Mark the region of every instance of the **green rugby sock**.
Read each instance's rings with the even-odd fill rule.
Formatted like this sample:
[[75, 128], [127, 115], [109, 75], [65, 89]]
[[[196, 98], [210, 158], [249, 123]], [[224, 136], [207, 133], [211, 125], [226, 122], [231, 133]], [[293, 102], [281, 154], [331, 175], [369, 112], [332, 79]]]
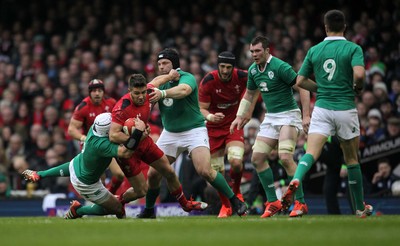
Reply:
[[364, 203], [363, 186], [361, 169], [359, 164], [355, 164], [351, 165], [347, 165], [348, 175], [348, 182], [350, 191], [354, 199], [355, 203], [356, 209], [362, 211], [364, 210]]
[[77, 214], [81, 216], [86, 215], [105, 215], [109, 214], [106, 209], [96, 204], [94, 204], [90, 206], [83, 206], [77, 209], [76, 212]]
[[312, 155], [310, 154], [305, 154], [299, 161], [296, 170], [295, 174], [293, 178], [293, 179], [297, 179], [301, 182], [303, 179], [305, 175], [311, 168], [314, 162], [314, 159]]
[[224, 195], [229, 198], [229, 199], [233, 197], [234, 195], [233, 191], [231, 189], [225, 179], [221, 174], [222, 173], [217, 172], [217, 175], [215, 179], [211, 182], [210, 183], [216, 190], [220, 192]]
[[42, 178], [49, 177], [53, 177], [66, 176], [66, 177], [70, 176], [69, 168], [70, 162], [68, 162], [52, 168], [42, 171], [38, 171], [37, 174]]
[[273, 174], [271, 168], [267, 168], [267, 169], [258, 173], [258, 176], [266, 194], [268, 202], [273, 202], [277, 200], [277, 199], [274, 182]]

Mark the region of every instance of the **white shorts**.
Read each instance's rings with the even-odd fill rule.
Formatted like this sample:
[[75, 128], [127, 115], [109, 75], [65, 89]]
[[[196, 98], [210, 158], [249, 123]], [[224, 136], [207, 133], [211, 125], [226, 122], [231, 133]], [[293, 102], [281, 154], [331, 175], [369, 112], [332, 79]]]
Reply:
[[111, 195], [112, 197], [112, 194], [108, 191], [100, 180], [97, 182], [93, 184], [89, 185], [85, 184], [78, 179], [75, 173], [75, 171], [73, 165], [73, 160], [72, 160], [69, 165], [70, 176], [70, 180], [72, 184], [75, 189], [81, 196], [87, 200], [96, 204], [101, 204], [108, 200]]
[[161, 134], [156, 144], [165, 154], [165, 155], [177, 158], [180, 154], [186, 150], [188, 150], [190, 154], [193, 149], [197, 147], [201, 147], [201, 146], [209, 148], [209, 139], [206, 127], [200, 127], [186, 131], [177, 133], [172, 132], [168, 132], [168, 131], [164, 129]]
[[315, 133], [320, 134], [326, 136], [332, 136], [337, 135], [341, 139], [347, 140], [352, 139], [360, 135], [360, 129], [358, 115], [356, 109], [352, 109], [343, 111], [338, 111], [330, 110], [318, 107], [314, 107], [312, 114], [309, 131], [308, 133]]
[[281, 126], [292, 126], [296, 127], [297, 131], [299, 132], [303, 130], [302, 125], [301, 111], [298, 109], [288, 111], [279, 113], [266, 113], [263, 121], [260, 126], [260, 130], [257, 136], [270, 138], [273, 139], [279, 139], [280, 132]]

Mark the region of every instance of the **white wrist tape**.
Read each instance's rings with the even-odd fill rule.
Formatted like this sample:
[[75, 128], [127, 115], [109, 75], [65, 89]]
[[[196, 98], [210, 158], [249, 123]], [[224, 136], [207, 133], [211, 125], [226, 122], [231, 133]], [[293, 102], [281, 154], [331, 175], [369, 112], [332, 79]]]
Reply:
[[251, 105], [251, 102], [243, 98], [240, 103], [236, 116], [242, 116], [240, 117], [244, 116], [244, 115], [249, 109]]
[[207, 115], [206, 118], [207, 121], [212, 121], [214, 115], [210, 113], [210, 114]]

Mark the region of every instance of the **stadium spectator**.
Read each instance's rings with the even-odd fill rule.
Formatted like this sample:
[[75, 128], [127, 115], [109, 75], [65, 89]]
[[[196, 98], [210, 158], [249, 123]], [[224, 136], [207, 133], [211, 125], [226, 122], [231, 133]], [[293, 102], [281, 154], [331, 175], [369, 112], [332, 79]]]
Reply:
[[377, 161], [377, 170], [374, 174], [371, 182], [372, 184], [371, 191], [371, 195], [374, 196], [380, 197], [387, 196], [391, 195], [391, 188], [392, 184], [396, 181], [396, 177], [392, 174], [392, 167], [390, 161], [387, 159], [381, 159]]

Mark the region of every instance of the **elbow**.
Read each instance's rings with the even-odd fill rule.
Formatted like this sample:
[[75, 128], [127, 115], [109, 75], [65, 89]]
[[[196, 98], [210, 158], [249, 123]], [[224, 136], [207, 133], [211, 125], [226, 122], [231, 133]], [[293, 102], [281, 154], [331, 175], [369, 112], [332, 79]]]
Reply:
[[116, 140], [118, 140], [116, 136], [116, 134], [110, 133], [109, 135], [109, 139], [110, 141], [115, 143], [119, 141]]

